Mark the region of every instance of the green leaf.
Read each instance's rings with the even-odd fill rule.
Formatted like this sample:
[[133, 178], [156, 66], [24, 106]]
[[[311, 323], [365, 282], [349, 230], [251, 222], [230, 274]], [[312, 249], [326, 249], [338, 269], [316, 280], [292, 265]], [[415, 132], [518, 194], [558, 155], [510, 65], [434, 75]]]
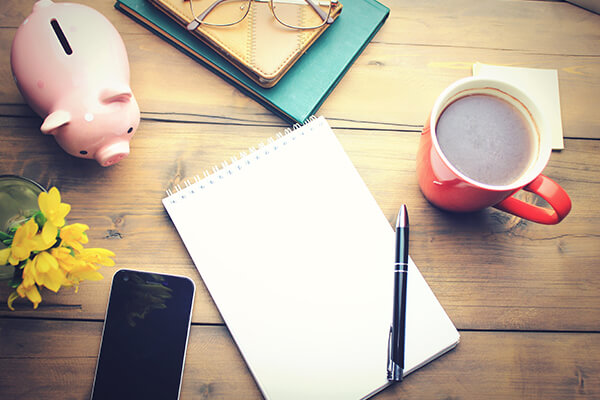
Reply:
[[17, 289], [20, 285], [22, 283], [22, 279], [18, 280], [16, 280], [13, 278], [8, 282], [8, 286], [14, 289]]
[[2, 231], [0, 231], [0, 241], [3, 241], [8, 239], [12, 239], [12, 236]]
[[12, 244], [13, 240], [11, 237], [10, 239], [2, 240], [2, 242], [6, 247], [10, 247]]

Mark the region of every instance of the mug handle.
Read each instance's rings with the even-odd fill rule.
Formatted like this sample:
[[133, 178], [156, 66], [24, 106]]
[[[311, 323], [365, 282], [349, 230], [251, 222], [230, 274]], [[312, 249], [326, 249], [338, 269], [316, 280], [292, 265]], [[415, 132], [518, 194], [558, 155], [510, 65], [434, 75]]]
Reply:
[[537, 206], [523, 201], [510, 196], [493, 207], [537, 223], [548, 224], [556, 224], [566, 217], [570, 211], [572, 206], [571, 199], [563, 188], [551, 179], [543, 175], [540, 175], [522, 189], [533, 193], [541, 197], [548, 202], [551, 208]]

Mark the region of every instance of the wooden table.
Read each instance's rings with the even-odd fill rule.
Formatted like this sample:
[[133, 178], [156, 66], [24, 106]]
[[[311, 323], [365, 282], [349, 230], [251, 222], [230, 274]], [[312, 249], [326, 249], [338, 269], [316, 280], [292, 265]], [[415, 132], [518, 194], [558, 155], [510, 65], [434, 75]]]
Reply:
[[[428, 399], [600, 398], [600, 16], [561, 1], [444, 0], [428, 1], [387, 0], [392, 15], [317, 113], [326, 117], [390, 222], [401, 203], [407, 203], [411, 213], [411, 255], [459, 330], [462, 341], [455, 350], [378, 395], [377, 399], [415, 398]], [[10, 44], [18, 26], [30, 12], [33, 1], [7, 0], [0, 7], [0, 174], [19, 174], [62, 190], [63, 200], [73, 206], [68, 223], [83, 222], [89, 225], [90, 246], [113, 249], [119, 267], [182, 274], [195, 279], [197, 291], [181, 399], [261, 399], [259, 392], [161, 203], [166, 189], [277, 133], [288, 125], [235, 88], [114, 9], [112, 0], [84, 1], [106, 15], [121, 33], [129, 54], [132, 87], [140, 105], [142, 118], [129, 158], [110, 168], [66, 155], [51, 138], [38, 132], [41, 121], [25, 103], [13, 82], [9, 62]], [[432, 207], [420, 194], [415, 175], [415, 157], [421, 128], [439, 92], [453, 81], [471, 74], [471, 65], [476, 61], [493, 64], [558, 69], [565, 149], [554, 153], [545, 172], [567, 190], [574, 204], [570, 215], [557, 226], [543, 226], [491, 209], [468, 215], [452, 215]], [[78, 294], [66, 288], [56, 294], [43, 290], [43, 301], [36, 311], [24, 300], [16, 301], [16, 311], [9, 311], [4, 301], [0, 302], [0, 399], [86, 399], [90, 395], [110, 281], [116, 268], [103, 267], [104, 281], [82, 283]], [[2, 283], [0, 299], [5, 299], [11, 291]]]

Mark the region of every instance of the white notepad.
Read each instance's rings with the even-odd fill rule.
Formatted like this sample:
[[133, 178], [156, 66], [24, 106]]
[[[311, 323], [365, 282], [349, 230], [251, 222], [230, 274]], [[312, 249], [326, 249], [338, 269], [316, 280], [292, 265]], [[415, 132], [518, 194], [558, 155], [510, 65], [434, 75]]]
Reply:
[[[387, 386], [387, 365], [388, 337], [392, 316], [394, 249], [394, 231], [323, 117], [278, 137], [218, 171], [166, 197], [163, 202], [211, 295], [265, 398], [271, 400], [310, 400], [362, 399]], [[406, 357], [406, 375], [458, 344], [459, 334], [416, 267], [411, 261], [408, 278]]]

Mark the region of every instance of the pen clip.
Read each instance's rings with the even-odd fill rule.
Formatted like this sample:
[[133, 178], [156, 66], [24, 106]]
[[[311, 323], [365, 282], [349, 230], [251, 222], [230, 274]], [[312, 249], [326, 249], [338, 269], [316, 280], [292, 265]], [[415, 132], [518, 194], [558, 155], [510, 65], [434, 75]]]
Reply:
[[391, 380], [392, 370], [393, 370], [392, 365], [393, 364], [392, 357], [392, 353], [393, 329], [393, 325], [390, 325], [389, 337], [388, 342], [388, 353], [387, 372], [388, 380]]

